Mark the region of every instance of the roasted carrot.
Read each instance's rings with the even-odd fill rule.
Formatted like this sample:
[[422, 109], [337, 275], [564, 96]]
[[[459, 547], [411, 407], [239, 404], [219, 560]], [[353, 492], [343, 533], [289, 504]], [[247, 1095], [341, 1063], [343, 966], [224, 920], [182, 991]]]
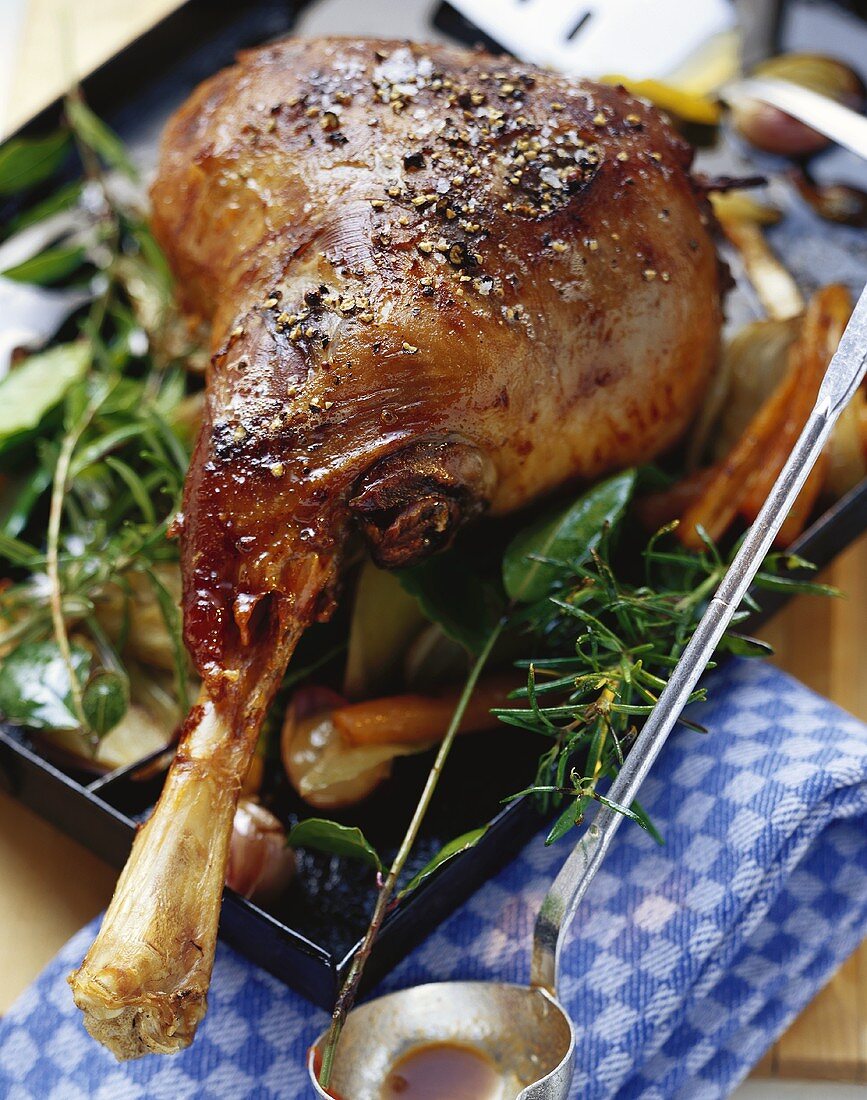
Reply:
[[[355, 746], [382, 744], [413, 744], [442, 740], [460, 695], [460, 689], [453, 689], [436, 696], [410, 694], [379, 698], [337, 708], [332, 713], [332, 722], [348, 745]], [[480, 681], [470, 700], [458, 732], [477, 731], [496, 727], [498, 720], [490, 714], [492, 708], [506, 705], [508, 693], [517, 686], [516, 675], [493, 675]]]
[[754, 469], [746, 486], [740, 511], [750, 522], [757, 515], [809, 416], [826, 369], [838, 345], [852, 310], [851, 296], [846, 288], [835, 284], [821, 289], [813, 297], [806, 313], [801, 333], [793, 346], [792, 355], [797, 373], [797, 385], [784, 409], [784, 416], [760, 464]]
[[647, 530], [655, 532], [668, 523], [681, 517], [687, 509], [700, 499], [716, 472], [716, 467], [707, 467], [687, 476], [664, 490], [649, 494], [636, 500], [636, 510], [639, 520]]
[[[684, 545], [698, 550], [702, 544], [696, 528], [703, 527], [713, 539], [719, 540], [737, 514], [754, 519], [787, 458], [811, 410], [822, 378], [851, 312], [851, 300], [846, 288], [832, 284], [818, 291], [810, 302], [801, 331], [790, 351], [787, 371], [777, 386], [753, 417], [744, 433], [723, 461], [717, 464], [701, 495], [684, 512], [678, 534]], [[810, 491], [813, 495], [805, 514], [805, 520], [821, 488], [821, 482], [814, 481]], [[794, 529], [795, 520], [786, 530]]]
[[775, 539], [775, 546], [788, 547], [803, 530], [823, 489], [827, 474], [828, 460], [828, 452], [823, 450]]
[[714, 468], [715, 472], [701, 497], [684, 512], [678, 532], [679, 539], [688, 547], [698, 550], [703, 545], [697, 530], [700, 526], [715, 540], [720, 539], [737, 514], [748, 479], [761, 464], [765, 454], [786, 415], [786, 410], [798, 386], [798, 365], [793, 363], [772, 394], [755, 415], [744, 433], [727, 456]]

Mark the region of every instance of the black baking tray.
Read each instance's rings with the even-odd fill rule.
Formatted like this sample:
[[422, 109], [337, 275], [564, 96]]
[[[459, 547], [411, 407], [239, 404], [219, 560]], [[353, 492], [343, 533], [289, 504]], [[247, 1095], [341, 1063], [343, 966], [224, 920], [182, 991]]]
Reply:
[[[374, 983], [441, 922], [444, 917], [496, 871], [539, 829], [540, 820], [529, 798], [501, 808], [500, 796], [526, 786], [539, 748], [525, 733], [504, 726], [498, 733], [498, 752], [490, 753], [483, 738], [460, 738], [413, 857], [418, 868], [447, 840], [489, 820], [489, 829], [476, 847], [450, 862], [389, 914], [366, 971], [366, 984]], [[298, 19], [314, 7], [326, 11], [329, 0], [314, 4], [266, 1], [248, 4], [191, 0], [83, 81], [88, 102], [127, 140], [139, 164], [151, 163], [162, 122], [198, 82], [231, 61], [236, 51], [293, 31]], [[227, 889], [221, 918], [221, 935], [242, 953], [315, 1002], [330, 1007], [366, 922], [376, 889], [368, 870], [313, 854], [300, 853], [301, 871], [278, 909], [269, 913]], [[0, 786], [118, 868], [125, 862], [136, 827], [157, 798], [163, 774], [157, 756], [100, 777], [48, 762], [25, 732], [0, 724]], [[858, 290], [867, 278], [867, 233], [815, 224], [800, 210], [776, 242], [805, 287], [839, 278]], [[424, 756], [399, 761], [394, 778], [349, 816], [387, 857], [397, 844], [430, 761]], [[793, 548], [821, 567], [867, 529], [867, 481], [818, 517]], [[838, 32], [840, 53], [856, 63], [867, 56], [867, 27], [828, 4], [793, 3], [786, 6], [796, 45], [814, 40], [811, 21], [826, 12], [835, 19], [851, 20], [859, 34]], [[448, 28], [457, 28], [449, 14], [421, 1], [415, 4], [418, 26]], [[846, 179], [859, 171], [846, 154], [832, 153], [818, 169]], [[61, 107], [54, 103], [20, 131], [34, 135], [56, 124]], [[310, 813], [286, 791], [282, 793], [289, 820]], [[803, 248], [805, 236], [821, 237], [823, 258], [818, 264], [815, 249]], [[328, 31], [357, 33], [366, 29], [356, 13], [351, 27], [329, 26]], [[767, 595], [761, 617], [778, 609], [784, 597]], [[750, 302], [734, 302], [735, 313], [750, 313]], [[478, 38], [470, 27], [460, 25], [462, 38]], [[739, 161], [739, 150], [727, 150], [728, 163]]]

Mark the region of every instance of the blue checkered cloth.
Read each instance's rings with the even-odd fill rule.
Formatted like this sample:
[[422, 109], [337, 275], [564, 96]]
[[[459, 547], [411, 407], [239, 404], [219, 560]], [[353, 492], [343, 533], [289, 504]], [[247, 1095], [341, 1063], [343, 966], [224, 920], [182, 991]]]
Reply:
[[[642, 799], [667, 842], [660, 848], [638, 827], [626, 823], [580, 910], [563, 956], [560, 993], [579, 1029], [574, 1097], [603, 1100], [711, 1100], [726, 1096], [867, 933], [867, 727], [768, 665], [733, 661], [709, 681], [710, 701], [692, 712], [710, 733], [677, 732], [648, 782]], [[208, 1014], [191, 1049], [177, 1056], [119, 1064], [86, 1036], [64, 978], [92, 941], [95, 924], [77, 934], [0, 1023], [0, 1095], [7, 1100], [212, 1100], [286, 1100], [311, 1096], [304, 1066], [306, 1049], [325, 1024], [327, 1016], [225, 946], [219, 946]], [[395, 970], [379, 991], [450, 978], [526, 980], [533, 923], [542, 897], [565, 852], [562, 844], [545, 849], [541, 835]]]

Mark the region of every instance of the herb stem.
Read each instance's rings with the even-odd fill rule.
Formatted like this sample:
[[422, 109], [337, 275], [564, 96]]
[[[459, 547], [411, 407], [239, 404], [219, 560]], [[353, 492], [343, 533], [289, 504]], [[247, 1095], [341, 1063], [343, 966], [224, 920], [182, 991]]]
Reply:
[[331, 1077], [337, 1044], [348, 1013], [353, 1005], [366, 964], [387, 912], [398, 880], [417, 838], [422, 823], [439, 781], [466, 709], [481, 673], [508, 620], [503, 616], [492, 630], [469, 673], [434, 762], [431, 767], [425, 786], [403, 839], [385, 880], [380, 889], [374, 910], [364, 938], [355, 955], [348, 975], [343, 984], [333, 1011], [332, 1020], [325, 1043], [319, 1080], [323, 1089], [327, 1089]]
[[681, 598], [675, 606], [675, 611], [681, 613], [697, 605], [714, 591], [722, 577], [724, 570], [714, 569], [693, 591]]
[[49, 582], [49, 602], [54, 636], [69, 677], [71, 699], [75, 716], [84, 732], [88, 731], [88, 723], [84, 714], [82, 691], [73, 662], [63, 607], [63, 592], [59, 564], [60, 529], [73, 456], [79, 439], [95, 414], [104, 394], [100, 392], [92, 397], [83, 414], [75, 425], [68, 430], [63, 439], [54, 473], [50, 505], [46, 547], [46, 572]]
[[619, 691], [608, 685], [600, 695], [595, 705], [599, 713], [599, 718], [602, 728], [596, 758], [593, 763], [592, 785], [594, 790], [603, 772], [604, 764], [604, 751], [608, 733], [613, 730], [608, 715], [609, 707], [617, 698]]

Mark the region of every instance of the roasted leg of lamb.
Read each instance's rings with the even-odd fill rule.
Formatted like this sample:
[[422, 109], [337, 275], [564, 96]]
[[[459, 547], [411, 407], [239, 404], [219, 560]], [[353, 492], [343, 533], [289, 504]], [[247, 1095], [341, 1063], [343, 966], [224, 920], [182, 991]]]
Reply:
[[578, 82], [488, 54], [386, 41], [325, 39], [285, 42], [256, 50], [200, 87], [167, 125], [153, 197], [153, 228], [173, 267], [183, 306], [211, 327], [213, 352], [205, 413], [179, 518], [186, 642], [203, 683], [201, 699], [187, 720], [162, 797], [136, 841], [96, 941], [70, 981], [90, 1032], [122, 1058], [179, 1050], [189, 1043], [205, 1010], [233, 812], [265, 712], [305, 626], [330, 614], [346, 553], [363, 543], [382, 567], [406, 566], [446, 546], [467, 520], [520, 508], [557, 487], [651, 458], [678, 439], [696, 408], [719, 347], [721, 282], [704, 188], [690, 175], [691, 151], [655, 110], [619, 89]]

